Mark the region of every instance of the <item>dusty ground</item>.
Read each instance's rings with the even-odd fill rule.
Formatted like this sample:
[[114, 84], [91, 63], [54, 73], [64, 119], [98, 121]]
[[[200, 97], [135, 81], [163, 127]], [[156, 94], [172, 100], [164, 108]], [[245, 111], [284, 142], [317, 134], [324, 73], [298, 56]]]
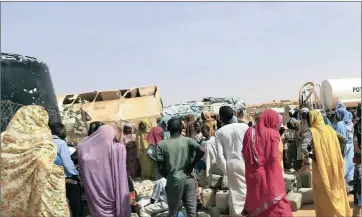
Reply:
[[[312, 204], [308, 205], [304, 205], [301, 209], [296, 212], [293, 212], [293, 216], [296, 217], [315, 217], [314, 205]], [[349, 196], [350, 206], [352, 208], [354, 208], [353, 199], [353, 195]]]
[[314, 205], [312, 204], [308, 205], [304, 205], [301, 209], [296, 212], [293, 212], [293, 216], [296, 217], [315, 217], [316, 215], [315, 216]]

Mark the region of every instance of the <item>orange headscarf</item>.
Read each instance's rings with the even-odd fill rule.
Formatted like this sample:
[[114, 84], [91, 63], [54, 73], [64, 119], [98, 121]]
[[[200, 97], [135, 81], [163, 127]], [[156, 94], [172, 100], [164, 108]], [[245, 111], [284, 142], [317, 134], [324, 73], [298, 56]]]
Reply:
[[217, 125], [217, 121], [212, 118], [210, 113], [208, 112], [202, 112], [202, 116], [204, 121], [203, 120], [203, 124], [209, 127], [210, 129], [210, 135], [213, 136], [215, 135], [215, 133]]

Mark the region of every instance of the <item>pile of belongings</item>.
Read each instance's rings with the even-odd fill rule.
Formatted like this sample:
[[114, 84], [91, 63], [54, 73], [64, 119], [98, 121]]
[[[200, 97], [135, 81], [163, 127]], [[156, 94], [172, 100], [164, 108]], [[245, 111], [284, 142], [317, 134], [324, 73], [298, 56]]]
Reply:
[[91, 119], [90, 118], [88, 114], [82, 109], [76, 109], [75, 110], [74, 105], [62, 105], [60, 109], [60, 114], [62, 121], [65, 126], [66, 130], [70, 136], [71, 137], [78, 137], [82, 138], [86, 136], [87, 136], [88, 127], [87, 126], [87, 121]]
[[236, 110], [241, 110], [246, 111], [247, 107], [246, 103], [237, 97], [228, 97], [222, 98], [208, 97], [200, 101], [192, 101], [184, 103], [172, 105], [163, 108], [163, 115], [169, 115], [172, 117], [183, 117], [188, 115], [192, 115], [195, 117], [199, 117], [202, 112], [209, 112], [214, 115], [218, 114], [220, 107], [225, 106], [229, 106]]
[[135, 190], [140, 198], [147, 197], [145, 198], [150, 198], [152, 194], [154, 186], [154, 182], [150, 180], [145, 180], [143, 181], [133, 181]]
[[196, 103], [192, 102], [188, 102], [190, 103], [186, 103], [171, 105], [163, 108], [163, 114], [164, 116], [169, 115], [172, 117], [182, 117], [192, 114], [190, 115], [198, 116], [200, 113], [199, 109]]
[[245, 102], [241, 100], [237, 97], [228, 97], [222, 98], [209, 97], [205, 98], [199, 103], [198, 104], [200, 112], [208, 111], [209, 112], [213, 114], [218, 114], [220, 107], [224, 106], [228, 106], [232, 107], [235, 111], [238, 110], [243, 110], [245, 114], [246, 112], [247, 106]]
[[222, 103], [234, 105], [239, 104], [243, 104], [243, 102], [237, 97], [227, 97], [221, 98], [211, 97], [207, 97], [205, 98], [201, 101], [205, 103], [209, 102], [210, 104], [217, 103]]

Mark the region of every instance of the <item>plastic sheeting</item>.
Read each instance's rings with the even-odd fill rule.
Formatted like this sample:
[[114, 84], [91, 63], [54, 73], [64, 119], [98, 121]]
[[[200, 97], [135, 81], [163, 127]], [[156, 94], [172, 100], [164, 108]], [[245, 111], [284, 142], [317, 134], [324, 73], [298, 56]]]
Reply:
[[163, 115], [169, 115], [173, 117], [185, 116], [191, 114], [197, 117], [198, 116], [203, 112], [207, 111], [213, 114], [218, 114], [220, 107], [223, 106], [227, 105], [231, 107], [235, 110], [243, 110], [245, 111], [247, 107], [244, 101], [241, 100], [237, 97], [230, 97], [220, 98], [212, 97], [208, 97], [206, 98], [205, 98], [201, 101], [196, 101], [168, 106], [163, 108]]
[[169, 116], [174, 117], [185, 116], [191, 114], [195, 116], [199, 115], [200, 113], [198, 105], [195, 103], [183, 103], [181, 104], [177, 104], [169, 106], [163, 108], [163, 115], [171, 115]]
[[207, 103], [223, 103], [235, 105], [238, 104], [242, 104], [243, 102], [239, 99], [241, 98], [235, 97], [225, 97], [221, 98], [211, 97], [207, 97], [203, 99], [202, 102]]
[[225, 106], [229, 106], [233, 108], [235, 110], [243, 110], [245, 111], [247, 107], [244, 101], [240, 100], [240, 98], [236, 97], [227, 97], [221, 98], [211, 97], [207, 97], [202, 100], [202, 102], [200, 102], [199, 107], [200, 112], [207, 111], [213, 114], [218, 114], [220, 107]]

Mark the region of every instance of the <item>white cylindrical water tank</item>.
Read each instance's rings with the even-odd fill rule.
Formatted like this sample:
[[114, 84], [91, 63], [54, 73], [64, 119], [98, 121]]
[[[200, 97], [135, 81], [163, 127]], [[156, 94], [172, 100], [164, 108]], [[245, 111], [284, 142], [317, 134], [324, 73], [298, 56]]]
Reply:
[[336, 106], [339, 101], [343, 103], [347, 107], [356, 107], [361, 101], [361, 78], [350, 78], [346, 79], [333, 79], [325, 80], [321, 83], [320, 92], [320, 98], [321, 104], [324, 110], [335, 110]]

